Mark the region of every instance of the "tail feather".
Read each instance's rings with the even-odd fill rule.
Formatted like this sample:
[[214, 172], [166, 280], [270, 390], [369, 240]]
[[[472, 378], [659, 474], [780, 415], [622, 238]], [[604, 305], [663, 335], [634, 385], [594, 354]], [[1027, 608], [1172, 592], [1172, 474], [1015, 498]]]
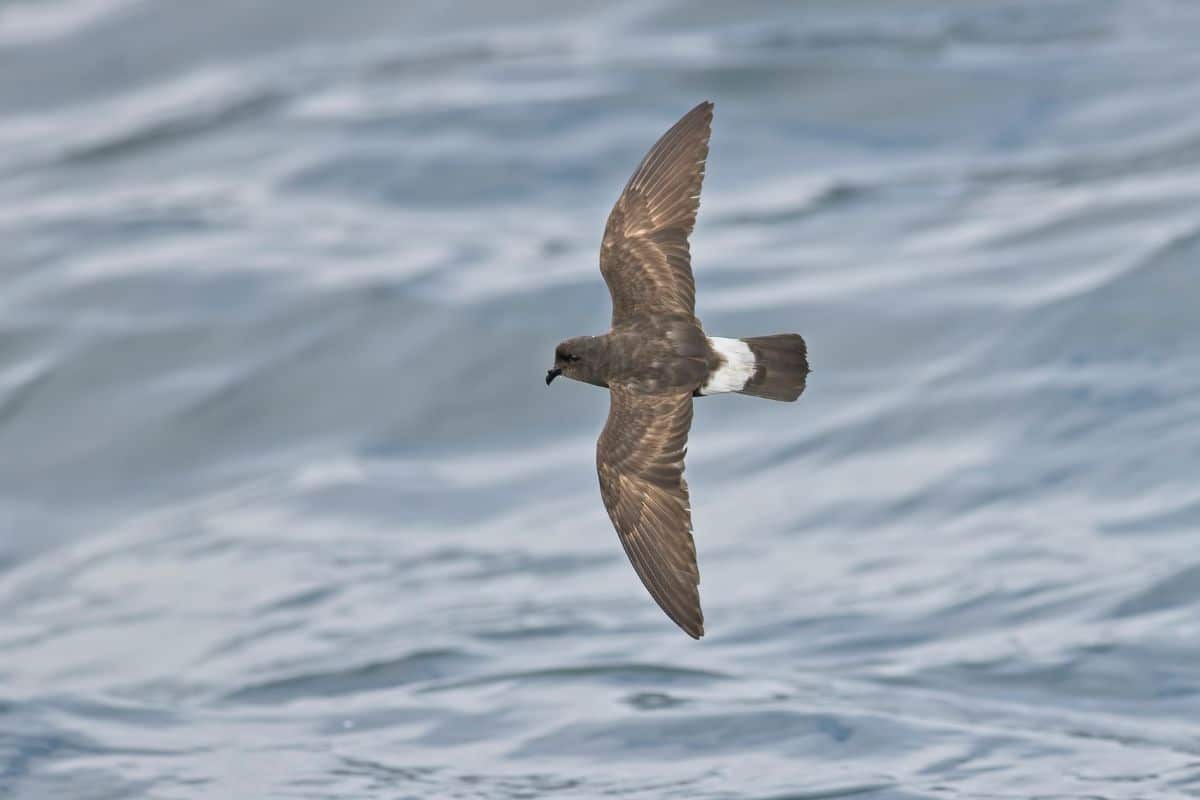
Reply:
[[767, 336], [743, 338], [742, 342], [749, 347], [755, 358], [755, 371], [740, 390], [741, 394], [788, 402], [795, 401], [805, 389], [807, 375], [810, 371], [808, 362], [806, 344], [799, 334], [776, 334]]

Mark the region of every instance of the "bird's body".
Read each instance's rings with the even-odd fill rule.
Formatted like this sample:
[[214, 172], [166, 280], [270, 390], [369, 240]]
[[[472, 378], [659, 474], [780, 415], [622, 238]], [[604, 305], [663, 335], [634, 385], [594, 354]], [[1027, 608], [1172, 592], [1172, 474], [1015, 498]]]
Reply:
[[657, 603], [684, 631], [697, 639], [704, 633], [698, 591], [699, 576], [692, 533], [688, 489], [682, 473], [694, 397], [733, 392], [786, 401], [795, 400], [804, 389], [808, 368], [806, 345], [797, 333], [734, 340], [707, 336], [694, 312], [694, 287], [688, 239], [695, 222], [708, 147], [713, 104], [705, 102], [690, 111], [655, 144], [634, 173], [608, 217], [599, 263], [613, 301], [612, 329], [603, 335], [578, 337], [559, 343], [547, 385], [559, 374], [611, 390], [610, 414], [597, 446], [597, 467], [603, 501], [633, 566]]
[[586, 348], [586, 357], [581, 354], [581, 360], [588, 369], [584, 382], [606, 387], [615, 382], [628, 385], [640, 392], [650, 394], [697, 389], [702, 385], [716, 357], [706, 345], [706, 337], [695, 319], [646, 317], [621, 324], [603, 335], [569, 340], [576, 348]]

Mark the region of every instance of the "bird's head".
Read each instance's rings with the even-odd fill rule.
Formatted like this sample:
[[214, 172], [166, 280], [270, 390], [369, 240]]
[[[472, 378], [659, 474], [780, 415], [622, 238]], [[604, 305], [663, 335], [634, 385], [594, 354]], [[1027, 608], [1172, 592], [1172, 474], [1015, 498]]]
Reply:
[[565, 340], [556, 346], [554, 366], [547, 372], [546, 379], [547, 386], [560, 375], [579, 381], [601, 385], [606, 385], [598, 378], [602, 371], [600, 349], [597, 345], [598, 337], [582, 336]]

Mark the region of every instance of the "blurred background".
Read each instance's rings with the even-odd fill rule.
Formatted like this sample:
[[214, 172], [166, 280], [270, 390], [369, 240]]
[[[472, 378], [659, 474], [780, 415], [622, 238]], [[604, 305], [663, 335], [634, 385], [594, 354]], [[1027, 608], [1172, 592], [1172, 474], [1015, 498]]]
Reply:
[[[1200, 5], [1179, 0], [625, 2], [4, 0], [0, 18], [0, 795], [17, 800], [125, 798], [970, 798], [1200, 797], [1200, 47]], [[560, 338], [606, 329], [610, 305], [596, 262], [605, 215], [642, 154], [671, 123], [703, 98], [717, 103], [709, 166], [694, 247], [699, 315], [714, 336], [802, 332], [816, 372], [794, 406], [731, 396], [698, 402], [688, 464], [709, 636], [692, 643], [653, 604], [627, 563], [600, 503], [592, 458], [608, 397], [591, 386], [542, 380]]]

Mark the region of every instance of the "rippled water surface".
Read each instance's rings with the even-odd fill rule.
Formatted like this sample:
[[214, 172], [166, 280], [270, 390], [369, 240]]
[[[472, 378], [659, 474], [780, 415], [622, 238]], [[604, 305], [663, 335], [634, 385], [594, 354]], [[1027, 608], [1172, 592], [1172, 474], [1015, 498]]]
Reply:
[[[1156, 0], [548, 3], [93, 0], [0, 1], [0, 796], [21, 800], [125, 798], [1200, 798], [1200, 5]], [[691, 642], [650, 601], [627, 563], [599, 501], [592, 455], [608, 399], [592, 386], [541, 381], [557, 340], [606, 328], [609, 301], [595, 263], [604, 216], [642, 152], [683, 112], [705, 97], [717, 103], [709, 168], [694, 246], [700, 317], [715, 336], [798, 330], [808, 339], [815, 372], [797, 405], [730, 397], [698, 401], [688, 462], [709, 636]]]

